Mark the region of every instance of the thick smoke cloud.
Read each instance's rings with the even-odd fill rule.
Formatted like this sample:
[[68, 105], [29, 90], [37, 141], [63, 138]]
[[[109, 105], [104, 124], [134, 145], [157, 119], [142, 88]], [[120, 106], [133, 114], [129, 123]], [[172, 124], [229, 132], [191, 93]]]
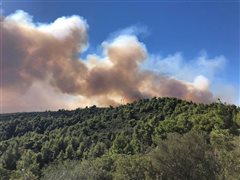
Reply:
[[0, 39], [2, 46], [1, 62], [2, 61], [1, 75], [2, 82], [0, 88], [4, 97], [1, 100], [4, 112], [28, 110], [43, 110], [39, 107], [46, 108], [61, 108], [60, 105], [67, 108], [72, 107], [90, 105], [95, 104], [103, 106], [120, 104], [123, 98], [125, 102], [131, 102], [143, 98], [147, 98], [155, 96], [167, 96], [180, 98], [199, 102], [208, 103], [214, 101], [214, 96], [208, 89], [209, 83], [207, 78], [200, 75], [195, 78], [194, 82], [188, 82], [176, 79], [172, 77], [157, 74], [148, 70], [142, 70], [141, 66], [148, 56], [147, 50], [144, 44], [139, 41], [135, 35], [120, 35], [111, 41], [102, 43], [104, 56], [88, 55], [85, 60], [79, 59], [79, 54], [88, 46], [87, 41], [87, 34], [88, 26], [85, 20], [79, 16], [63, 17], [58, 19], [50, 24], [37, 24], [32, 22], [32, 17], [22, 11], [18, 11], [14, 14], [1, 19], [1, 34]]

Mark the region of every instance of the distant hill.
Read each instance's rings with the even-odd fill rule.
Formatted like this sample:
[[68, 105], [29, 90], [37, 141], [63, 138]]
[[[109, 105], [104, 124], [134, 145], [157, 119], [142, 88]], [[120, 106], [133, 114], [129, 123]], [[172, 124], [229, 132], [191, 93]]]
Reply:
[[240, 108], [234, 105], [228, 105], [220, 103], [214, 103], [207, 105], [190, 102], [173, 98], [155, 98], [140, 100], [131, 104], [124, 105], [117, 107], [100, 108], [93, 106], [71, 111], [65, 110], [40, 112], [0, 114], [0, 179], [115, 179], [235, 179], [240, 176], [240, 141], [239, 137], [240, 121]]

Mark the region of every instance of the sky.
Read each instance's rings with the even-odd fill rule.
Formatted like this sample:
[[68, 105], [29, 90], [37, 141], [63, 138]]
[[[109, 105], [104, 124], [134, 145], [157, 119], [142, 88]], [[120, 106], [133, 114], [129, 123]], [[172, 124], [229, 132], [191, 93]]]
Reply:
[[[21, 84], [26, 83], [26, 77], [22, 78], [22, 74], [26, 74], [26, 70], [19, 72], [23, 67], [20, 62], [26, 61], [24, 67], [28, 64], [28, 68], [33, 69], [35, 75], [34, 67], [29, 65], [31, 61], [24, 60], [33, 55], [28, 52], [24, 54], [25, 59], [12, 60], [14, 54], [19, 57], [18, 48], [12, 48], [14, 46], [18, 47], [17, 42], [9, 43], [11, 39], [2, 37], [3, 49], [3, 67], [1, 76], [3, 80], [1, 87], [3, 96], [2, 101], [2, 112], [25, 111], [64, 108], [74, 108], [80, 106], [96, 104], [105, 106], [109, 104], [117, 105], [125, 98], [127, 103], [139, 98], [155, 96], [172, 96], [198, 102], [210, 103], [218, 98], [229, 103], [240, 104], [239, 90], [240, 64], [239, 44], [240, 40], [239, 27], [239, 1], [233, 1], [130, 1], [33, 1], [13, 1], [9, 0], [1, 3], [2, 12], [4, 17], [8, 17], [3, 23], [7, 27], [10, 21], [18, 25], [2, 31], [11, 34], [9, 29], [15, 28], [14, 32], [21, 32], [14, 41], [35, 42], [34, 47], [40, 49], [40, 42], [44, 39], [47, 47], [50, 43], [42, 33], [49, 33], [54, 36], [59, 33], [66, 33], [71, 34], [68, 27], [62, 28], [61, 24], [68, 23], [82, 33], [73, 39], [80, 40], [74, 45], [82, 47], [77, 50], [75, 46], [70, 49], [57, 47], [63, 51], [74, 51], [74, 56], [83, 65], [72, 65], [71, 61], [67, 66], [83, 68], [83, 66], [88, 68], [85, 73], [94, 75], [80, 81], [86, 81], [82, 86], [90, 87], [83, 90], [79, 87], [75, 90], [66, 90], [49, 77], [56, 72], [53, 68], [44, 73], [49, 75], [45, 77], [36, 77], [27, 70], [28, 87], [20, 88], [14, 79], [23, 79]], [[137, 58], [133, 60], [129, 59], [125, 61], [131, 65], [131, 61], [137, 62], [132, 66], [120, 66], [116, 59], [123, 61], [130, 54]], [[27, 38], [22, 32], [26, 27], [34, 31], [34, 35], [30, 41], [31, 34]], [[186, 86], [188, 93], [183, 92], [182, 87], [180, 91], [168, 93], [173, 87], [177, 89], [182, 85]], [[38, 65], [40, 70], [50, 62], [58, 64], [62, 61], [49, 60]], [[66, 17], [59, 25], [49, 28], [54, 21], [61, 17]], [[49, 97], [45, 94], [40, 95], [35, 89], [49, 89]], [[83, 71], [76, 70], [74, 77], [79, 82]], [[193, 86], [198, 92], [194, 91], [195, 95], [189, 95], [189, 86]], [[111, 70], [105, 69], [100, 73], [101, 66], [106, 66], [114, 64]], [[58, 72], [69, 73], [73, 72], [72, 68], [68, 70], [59, 68]], [[6, 70], [10, 64], [15, 67], [14, 73]], [[56, 58], [64, 58], [54, 49], [51, 56], [58, 54]], [[131, 74], [129, 67], [137, 68], [135, 74]], [[137, 53], [127, 52], [129, 47], [139, 52]], [[74, 14], [78, 24], [71, 24]], [[41, 106], [31, 99], [37, 96], [37, 101], [41, 102]], [[34, 54], [34, 58], [41, 59], [42, 55]], [[76, 84], [75, 80], [67, 79], [70, 84]], [[115, 80], [123, 86], [112, 85]], [[62, 44], [69, 46], [71, 39]], [[93, 78], [95, 73], [98, 77], [103, 76], [103, 79]], [[124, 57], [117, 57], [122, 50]], [[203, 91], [208, 93], [200, 96], [195, 94], [203, 93]], [[136, 76], [144, 76], [138, 81]], [[95, 81], [102, 82], [97, 87]], [[12, 74], [21, 74], [21, 78]], [[137, 92], [131, 92], [136, 86]], [[16, 101], [14, 97], [18, 97], [23, 96]], [[29, 19], [27, 23], [21, 19]], [[90, 82], [94, 79], [94, 87]], [[113, 79], [105, 78], [112, 75]], [[120, 72], [118, 68], [126, 69]], [[178, 81], [173, 84], [172, 79]], [[69, 62], [63, 60], [62, 64]], [[145, 88], [147, 82], [149, 89]], [[49, 102], [51, 98], [55, 103]], [[36, 40], [42, 37], [41, 41]], [[114, 73], [119, 74], [114, 77]], [[124, 80], [124, 84], [119, 82]], [[166, 92], [162, 90], [166, 87]]]

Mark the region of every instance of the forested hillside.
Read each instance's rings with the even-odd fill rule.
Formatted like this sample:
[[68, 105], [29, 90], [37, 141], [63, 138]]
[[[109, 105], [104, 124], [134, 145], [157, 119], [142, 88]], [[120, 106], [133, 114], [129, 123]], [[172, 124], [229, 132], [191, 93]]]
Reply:
[[129, 104], [117, 107], [99, 108], [95, 106], [69, 111], [65, 110], [27, 113], [0, 114], [0, 179], [49, 179], [53, 180], [82, 179], [102, 180], [121, 179], [180, 179], [184, 180], [191, 179], [219, 179], [234, 180], [240, 178], [240, 108], [234, 105], [227, 105], [220, 102], [207, 105], [194, 103], [173, 98], [155, 98], [151, 99], [145, 99]]

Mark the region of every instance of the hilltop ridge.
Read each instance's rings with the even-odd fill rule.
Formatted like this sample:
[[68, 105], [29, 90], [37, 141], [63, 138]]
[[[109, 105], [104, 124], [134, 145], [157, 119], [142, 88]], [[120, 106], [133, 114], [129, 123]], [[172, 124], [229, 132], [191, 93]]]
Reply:
[[[119, 159], [126, 160], [125, 157], [131, 162], [139, 161], [155, 151], [159, 146], [159, 142], [168, 142], [167, 146], [171, 144], [169, 137], [174, 136], [173, 141], [177, 139], [181, 142], [186, 143], [193, 141], [192, 137], [198, 138], [200, 143], [207, 141], [213, 148], [218, 147], [219, 153], [229, 147], [223, 143], [235, 144], [236, 140], [239, 136], [240, 120], [240, 108], [234, 105], [226, 105], [221, 103], [203, 104], [198, 104], [174, 98], [154, 98], [150, 99], [143, 99], [130, 104], [122, 105], [115, 108], [111, 106], [104, 108], [99, 108], [95, 106], [87, 107], [83, 109], [50, 111], [41, 112], [25, 113], [0, 114], [0, 172], [6, 180], [11, 177], [18, 178], [25, 174], [32, 178], [47, 177], [56, 173], [53, 179], [58, 179], [57, 176], [61, 171], [72, 172], [69, 174], [74, 174], [71, 170], [66, 170], [66, 166], [62, 167], [56, 166], [52, 169], [52, 163], [66, 162], [70, 160], [67, 166], [71, 166], [73, 162], [85, 162], [94, 161], [95, 166], [98, 164], [96, 160], [104, 158], [110, 159], [118, 164], [114, 164], [107, 170], [105, 169], [103, 174], [106, 179], [113, 179], [122, 175], [116, 175], [116, 168], [124, 168], [123, 164], [118, 167]], [[165, 170], [153, 168], [152, 179], [160, 176], [159, 172]], [[147, 170], [141, 179], [146, 179], [151, 170]], [[205, 151], [210, 151], [203, 143], [199, 145]], [[202, 160], [205, 164], [207, 159], [216, 158], [214, 155]], [[205, 171], [211, 165], [206, 165], [201, 171]], [[141, 165], [142, 169], [149, 168], [149, 165]], [[222, 164], [215, 159], [216, 163], [222, 168]], [[236, 153], [234, 148], [227, 151]], [[216, 170], [214, 177], [221, 173]], [[80, 168], [85, 166], [81, 165], [72, 165]], [[58, 168], [62, 169], [57, 174], [56, 172]], [[87, 178], [86, 174], [80, 176]], [[171, 178], [179, 177], [177, 174]], [[98, 175], [95, 179], [103, 176]], [[214, 176], [208, 174], [209, 178]], [[133, 179], [127, 176], [126, 179]], [[162, 175], [170, 178], [171, 176]], [[24, 172], [20, 171], [24, 168]]]

